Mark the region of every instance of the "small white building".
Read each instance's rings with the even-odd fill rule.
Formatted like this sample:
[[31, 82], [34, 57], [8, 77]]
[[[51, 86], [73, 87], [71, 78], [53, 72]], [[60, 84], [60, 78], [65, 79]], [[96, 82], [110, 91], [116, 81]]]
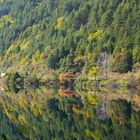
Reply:
[[2, 78], [7, 74], [5, 73], [1, 73], [0, 76]]
[[6, 90], [2, 87], [0, 87], [0, 90], [2, 91]]

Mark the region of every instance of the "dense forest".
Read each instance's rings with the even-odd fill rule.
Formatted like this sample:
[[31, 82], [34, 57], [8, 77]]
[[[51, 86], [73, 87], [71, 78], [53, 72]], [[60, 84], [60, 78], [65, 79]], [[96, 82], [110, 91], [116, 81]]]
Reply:
[[113, 72], [124, 73], [140, 68], [140, 4], [139, 0], [88, 0], [0, 0], [0, 58], [1, 68], [9, 72], [17, 71], [25, 75], [31, 74], [40, 77], [56, 72], [57, 73], [91, 73], [99, 68], [109, 70]]
[[136, 140], [140, 139], [140, 82], [140, 0], [0, 0], [0, 121], [0, 140], [12, 140], [16, 139], [29, 140], [43, 139], [52, 140], [103, 140], [117, 140], [119, 139]]

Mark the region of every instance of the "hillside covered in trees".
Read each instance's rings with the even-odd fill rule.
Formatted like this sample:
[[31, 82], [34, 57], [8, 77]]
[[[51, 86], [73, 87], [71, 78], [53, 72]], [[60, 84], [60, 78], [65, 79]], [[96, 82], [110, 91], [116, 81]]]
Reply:
[[0, 64], [4, 71], [10, 72], [17, 71], [25, 75], [32, 74], [41, 77], [49, 74], [53, 72], [64, 73], [90, 73], [92, 67], [110, 70], [114, 72], [125, 73], [140, 68], [140, 0], [73, 0], [0, 0]]

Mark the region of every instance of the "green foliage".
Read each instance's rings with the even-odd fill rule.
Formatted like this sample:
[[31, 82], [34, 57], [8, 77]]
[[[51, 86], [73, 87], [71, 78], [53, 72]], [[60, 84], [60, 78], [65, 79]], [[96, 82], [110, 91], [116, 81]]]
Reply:
[[140, 96], [136, 95], [132, 97], [131, 94], [126, 96], [119, 94], [119, 98], [114, 93], [108, 94], [104, 94], [104, 92], [95, 92], [93, 91], [88, 94], [84, 90], [77, 93], [68, 90], [60, 91], [68, 95], [70, 94], [74, 94], [77, 96], [60, 96], [58, 91], [56, 91], [53, 89], [48, 89], [43, 86], [37, 89], [26, 89], [25, 91], [21, 90], [18, 94], [14, 94], [14, 92], [9, 92], [8, 90], [1, 96], [0, 101], [1, 108], [0, 111], [0, 139], [13, 139], [11, 140], [22, 139], [24, 140], [29, 139], [44, 139], [50, 140], [54, 139], [59, 140], [67, 139], [71, 140], [75, 139], [84, 140], [88, 140], [93, 139], [98, 140], [102, 140], [115, 139], [120, 139], [135, 140], [139, 139], [140, 135], [139, 131], [140, 127], [139, 102]]
[[140, 47], [138, 46], [136, 46], [133, 51], [133, 61], [134, 63], [139, 62], [140, 62], [140, 52], [139, 54], [140, 50]]
[[113, 63], [114, 69], [114, 71], [117, 71], [123, 73], [127, 72], [132, 70], [132, 56], [130, 50], [128, 50], [124, 48], [122, 48], [120, 52], [119, 52], [115, 55]]
[[[15, 0], [2, 0], [0, 6], [0, 45], [1, 65], [8, 67], [17, 67], [18, 70], [17, 64], [24, 65], [27, 67], [33, 67], [29, 71], [35, 71], [37, 64], [46, 65], [50, 68], [57, 70], [62, 69], [60, 70], [69, 71], [78, 72], [80, 73], [87, 64], [90, 66], [95, 64], [97, 62], [99, 54], [104, 51], [114, 56], [113, 65], [114, 63], [114, 70], [118, 72], [127, 72], [132, 69], [134, 64], [140, 63], [139, 49], [140, 45], [140, 33], [139, 29], [140, 25], [139, 14], [139, 4], [138, 0], [131, 1], [127, 0], [126, 1], [120, 0], [116, 1], [110, 0], [111, 1], [106, 0], [102, 1], [94, 0], [84, 0], [86, 1], [78, 0], [58, 0], [60, 1], [54, 0], [23, 0], [19, 1]], [[120, 48], [127, 48], [128, 51], [124, 54], [123, 58], [118, 58], [120, 52]], [[77, 56], [82, 56], [82, 63], [78, 63], [73, 61]], [[123, 64], [127, 65], [122, 68]], [[39, 51], [39, 54], [35, 53]], [[90, 53], [90, 59], [88, 58]]]
[[12, 74], [11, 74], [9, 79], [9, 83], [15, 83], [18, 78], [20, 78], [20, 76], [17, 72]]

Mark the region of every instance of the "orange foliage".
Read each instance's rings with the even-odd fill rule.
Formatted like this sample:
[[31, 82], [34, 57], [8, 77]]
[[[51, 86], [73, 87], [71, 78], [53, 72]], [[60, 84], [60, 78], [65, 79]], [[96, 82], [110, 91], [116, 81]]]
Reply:
[[68, 97], [72, 97], [76, 95], [77, 94], [73, 91], [67, 90], [62, 87], [61, 87], [59, 91], [59, 95], [61, 96]]

